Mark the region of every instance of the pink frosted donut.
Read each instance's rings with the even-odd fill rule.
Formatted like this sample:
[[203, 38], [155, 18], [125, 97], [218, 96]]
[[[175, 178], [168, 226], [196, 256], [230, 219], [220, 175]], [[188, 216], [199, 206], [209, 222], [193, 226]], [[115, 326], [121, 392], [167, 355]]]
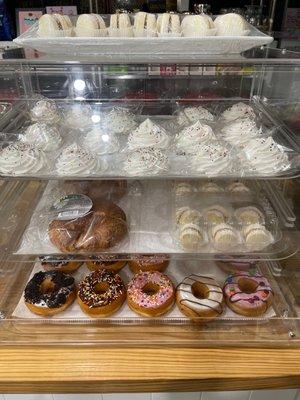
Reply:
[[273, 291], [267, 279], [263, 276], [258, 274], [252, 275], [246, 272], [241, 272], [238, 274], [232, 275], [227, 278], [224, 284], [223, 290], [226, 302], [229, 308], [231, 308], [236, 313], [247, 316], [258, 316], [266, 312], [270, 305], [272, 304], [274, 295]]
[[149, 317], [158, 316], [163, 314], [170, 310], [173, 305], [175, 298], [175, 290], [171, 280], [165, 275], [157, 271], [149, 271], [145, 272], [142, 272], [134, 276], [129, 283], [127, 293], [127, 299], [129, 307], [138, 314]]

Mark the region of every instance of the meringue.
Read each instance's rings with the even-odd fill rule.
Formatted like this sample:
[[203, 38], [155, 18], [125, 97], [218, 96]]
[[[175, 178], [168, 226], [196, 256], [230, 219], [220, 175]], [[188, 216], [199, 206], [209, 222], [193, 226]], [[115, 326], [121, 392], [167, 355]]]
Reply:
[[115, 133], [120, 133], [124, 134], [136, 128], [137, 124], [135, 120], [135, 116], [128, 109], [120, 107], [115, 107], [109, 112], [105, 118], [105, 122], [110, 131], [114, 132]]
[[104, 132], [100, 127], [95, 127], [87, 133], [83, 138], [83, 146], [88, 150], [93, 153], [100, 155], [107, 154], [111, 154], [119, 150], [119, 143], [117, 138], [113, 134]]
[[242, 146], [246, 144], [250, 139], [255, 138], [261, 135], [262, 131], [257, 126], [254, 120], [248, 117], [243, 119], [231, 122], [221, 129], [221, 130], [225, 136], [224, 139], [233, 145]]
[[176, 142], [176, 146], [178, 150], [182, 152], [188, 154], [195, 154], [195, 150], [197, 145], [205, 144], [213, 140], [217, 140], [212, 129], [209, 125], [202, 124], [199, 120], [192, 125], [182, 130], [175, 138]]
[[62, 142], [61, 136], [58, 130], [55, 126], [42, 123], [36, 123], [31, 125], [26, 129], [25, 133], [26, 134], [22, 136], [21, 140], [39, 148], [46, 152], [55, 150], [59, 148]]
[[91, 153], [85, 150], [75, 143], [73, 143], [62, 151], [56, 162], [56, 168], [58, 175], [87, 175], [94, 174], [102, 172], [106, 169], [106, 164], [101, 162], [94, 157]]
[[17, 142], [18, 143], [13, 143], [2, 149], [0, 153], [0, 173], [3, 174], [18, 175], [31, 173], [35, 173], [41, 170], [46, 164], [46, 160], [44, 152], [42, 150], [35, 148], [29, 143]]
[[255, 113], [252, 107], [249, 105], [242, 102], [240, 102], [235, 104], [227, 109], [221, 114], [221, 118], [227, 121], [233, 121], [240, 118], [244, 118], [248, 117], [251, 118], [255, 118]]
[[184, 110], [180, 112], [178, 116], [177, 121], [180, 126], [189, 125], [187, 124], [193, 123], [199, 120], [205, 120], [212, 121], [214, 120], [214, 116], [208, 110], [201, 106], [197, 107], [196, 107], [190, 106], [192, 107], [187, 107], [183, 109]]
[[42, 99], [37, 101], [34, 106], [31, 110], [30, 113], [32, 121], [48, 123], [53, 123], [58, 122], [59, 118], [58, 111], [56, 105], [54, 101], [46, 100]]
[[137, 12], [139, 13], [135, 14], [134, 21], [134, 35], [137, 37], [152, 36], [152, 37], [156, 36], [156, 29], [157, 27], [156, 18], [155, 14], [152, 14], [144, 12]]
[[93, 124], [92, 117], [92, 111], [91, 107], [87, 105], [75, 104], [70, 107], [66, 113], [65, 118], [65, 124], [69, 127], [73, 129], [83, 129], [87, 128]]
[[289, 166], [289, 160], [287, 155], [278, 145], [271, 136], [267, 138], [256, 138], [252, 139], [244, 146], [243, 150], [243, 154], [248, 161], [251, 167], [255, 172], [263, 174], [274, 174], [280, 171], [286, 170]]
[[213, 24], [212, 20], [210, 20], [208, 16], [204, 15], [188, 15], [183, 18], [181, 25], [183, 36], [188, 37], [200, 37], [209, 36], [216, 32], [212, 29], [211, 22]]
[[163, 13], [158, 16], [157, 21], [157, 30], [159, 35], [162, 36], [180, 36], [181, 32], [180, 19], [178, 14], [167, 13]]
[[147, 147], [149, 148], [141, 148], [134, 151], [128, 154], [127, 158], [124, 163], [124, 170], [130, 175], [137, 175], [150, 173], [151, 174], [157, 174], [164, 171], [168, 170], [168, 159], [166, 155], [160, 150], [155, 148]]
[[148, 118], [140, 124], [128, 137], [128, 148], [131, 150], [147, 147], [152, 147], [164, 149], [169, 145], [170, 139], [166, 132], [163, 128], [155, 124]]
[[220, 36], [244, 36], [248, 33], [246, 20], [240, 15], [235, 13], [229, 13], [227, 14], [221, 15], [217, 17], [214, 21], [214, 24], [217, 30], [217, 35]]
[[204, 173], [209, 175], [213, 175], [225, 172], [228, 172], [232, 164], [230, 153], [228, 149], [217, 143], [213, 144], [198, 146], [196, 154], [192, 158], [192, 167], [195, 171]]

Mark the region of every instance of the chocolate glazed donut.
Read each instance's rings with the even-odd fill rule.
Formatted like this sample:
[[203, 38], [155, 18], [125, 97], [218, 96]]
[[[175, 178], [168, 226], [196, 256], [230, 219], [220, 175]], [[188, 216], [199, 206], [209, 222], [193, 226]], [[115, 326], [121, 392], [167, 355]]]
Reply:
[[123, 210], [115, 204], [111, 202], [98, 202], [90, 213], [83, 217], [72, 220], [63, 221], [59, 220], [52, 221], [49, 225], [48, 233], [51, 241], [55, 246], [63, 252], [79, 252], [100, 251], [114, 246], [122, 240], [126, 236], [127, 232], [126, 216]]

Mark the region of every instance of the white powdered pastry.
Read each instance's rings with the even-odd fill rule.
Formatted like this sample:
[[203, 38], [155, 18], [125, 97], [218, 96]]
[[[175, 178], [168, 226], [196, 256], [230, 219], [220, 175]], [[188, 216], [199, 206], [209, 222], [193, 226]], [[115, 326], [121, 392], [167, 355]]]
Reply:
[[213, 23], [209, 16], [203, 15], [188, 15], [183, 18], [181, 25], [183, 36], [188, 37], [201, 37], [214, 35], [215, 31], [215, 30], [212, 29], [211, 22]]
[[140, 148], [151, 147], [166, 149], [170, 141], [169, 137], [164, 129], [158, 125], [154, 123], [148, 118], [144, 121], [129, 135], [128, 140], [128, 149], [132, 150]]
[[217, 17], [214, 21], [214, 24], [217, 30], [217, 35], [220, 36], [243, 36], [247, 35], [249, 31], [247, 29], [247, 23], [245, 19], [240, 15], [235, 13], [230, 13], [222, 15], [221, 15]]
[[102, 172], [106, 169], [106, 164], [99, 161], [89, 152], [85, 150], [75, 143], [65, 148], [61, 153], [56, 163], [56, 170], [59, 175], [89, 175]]
[[30, 112], [31, 118], [32, 120], [37, 122], [52, 123], [58, 122], [59, 118], [60, 119], [56, 105], [53, 101], [47, 100], [42, 99], [37, 101], [34, 106], [31, 110]]
[[39, 171], [46, 165], [46, 161], [44, 152], [38, 148], [34, 148], [31, 144], [27, 143], [20, 142], [16, 142], [2, 149], [0, 153], [0, 173], [6, 175], [6, 174], [13, 175], [20, 175], [24, 174], [35, 173]]
[[203, 120], [212, 121], [214, 120], [214, 116], [208, 110], [201, 106], [196, 107], [192, 106], [191, 107], [187, 107], [183, 109], [184, 110], [180, 112], [178, 116], [177, 121], [180, 126], [184, 126], [195, 122], [199, 120]]
[[104, 131], [99, 127], [95, 127], [87, 133], [83, 138], [83, 146], [88, 150], [93, 153], [100, 155], [107, 154], [111, 154], [115, 152], [119, 149], [119, 143], [117, 138], [112, 133], [108, 133]]
[[221, 118], [227, 121], [233, 121], [241, 118], [245, 118], [247, 117], [251, 118], [255, 118], [255, 113], [252, 107], [249, 105], [242, 102], [240, 102], [235, 104], [227, 109], [221, 114]]
[[192, 158], [192, 167], [195, 171], [204, 173], [209, 175], [213, 175], [221, 173], [226, 172], [230, 169], [232, 162], [229, 150], [221, 145], [217, 143], [213, 144], [203, 145], [198, 147], [197, 152]]
[[76, 129], [84, 129], [89, 127], [93, 124], [92, 117], [92, 110], [90, 106], [88, 105], [77, 104], [73, 104], [67, 111], [64, 120], [65, 126], [66, 124], [69, 128]]
[[143, 148], [135, 150], [129, 153], [124, 163], [124, 170], [130, 175], [136, 175], [136, 176], [144, 174], [156, 174], [164, 172], [168, 169], [168, 159], [166, 155], [162, 151], [158, 149], [148, 147], [150, 148]]
[[231, 122], [221, 129], [221, 130], [225, 136], [224, 139], [233, 145], [242, 146], [246, 144], [250, 139], [258, 137], [262, 134], [261, 129], [258, 128], [254, 120], [248, 117], [240, 120], [236, 120]]
[[192, 125], [182, 130], [175, 138], [176, 142], [176, 146], [179, 151], [185, 154], [195, 154], [195, 150], [197, 149], [197, 146], [208, 143], [213, 140], [217, 140], [212, 129], [209, 125], [202, 124], [199, 120]]
[[267, 138], [258, 138], [252, 139], [245, 145], [243, 149], [243, 153], [252, 168], [255, 172], [267, 175], [268, 174], [274, 174], [280, 171], [286, 170], [289, 166], [289, 160], [287, 155], [278, 145], [271, 136]]
[[29, 143], [33, 146], [35, 146], [46, 152], [55, 150], [59, 148], [62, 142], [61, 136], [58, 130], [55, 126], [43, 123], [36, 123], [31, 125], [26, 129], [25, 133], [26, 134], [22, 136], [21, 141]]
[[135, 116], [128, 109], [120, 107], [115, 107], [106, 115], [105, 120], [106, 125], [109, 130], [115, 133], [120, 133], [125, 134], [132, 130], [136, 128], [137, 124], [135, 120]]

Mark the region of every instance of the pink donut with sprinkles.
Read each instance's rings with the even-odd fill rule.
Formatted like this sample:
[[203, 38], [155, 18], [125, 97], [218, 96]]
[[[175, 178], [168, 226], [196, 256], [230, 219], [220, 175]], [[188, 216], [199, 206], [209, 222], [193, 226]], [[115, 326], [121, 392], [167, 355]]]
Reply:
[[129, 283], [127, 293], [127, 299], [129, 307], [135, 312], [141, 315], [149, 317], [156, 317], [164, 314], [172, 308], [175, 300], [175, 290], [172, 281], [165, 275], [157, 271], [147, 271], [135, 275]]
[[223, 290], [226, 302], [229, 308], [239, 314], [251, 317], [255, 316], [259, 316], [265, 313], [273, 302], [274, 294], [269, 282], [265, 277], [259, 274], [252, 274], [245, 272], [241, 272], [238, 274], [232, 275], [227, 278], [224, 284]]

